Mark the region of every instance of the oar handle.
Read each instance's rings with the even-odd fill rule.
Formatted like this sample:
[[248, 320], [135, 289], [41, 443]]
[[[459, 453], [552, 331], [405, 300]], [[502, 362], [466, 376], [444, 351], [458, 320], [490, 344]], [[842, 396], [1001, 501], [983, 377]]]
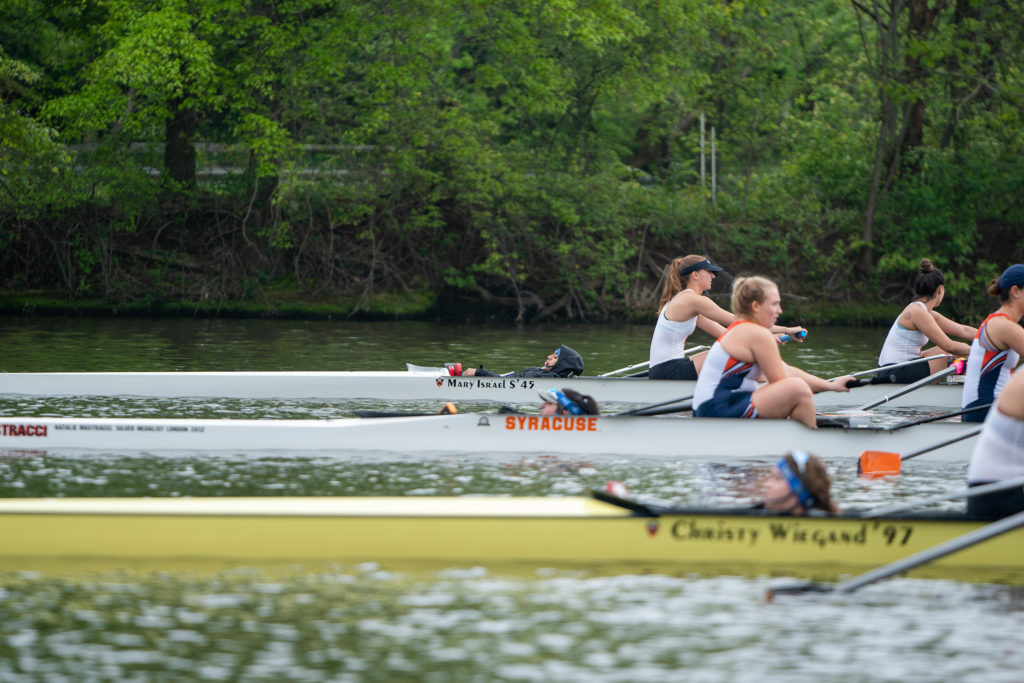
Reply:
[[[785, 343], [793, 340], [794, 337], [788, 334], [783, 334], [779, 339], [780, 342]], [[793, 335], [797, 338], [801, 339], [805, 338], [807, 334], [806, 330], [802, 330]]]

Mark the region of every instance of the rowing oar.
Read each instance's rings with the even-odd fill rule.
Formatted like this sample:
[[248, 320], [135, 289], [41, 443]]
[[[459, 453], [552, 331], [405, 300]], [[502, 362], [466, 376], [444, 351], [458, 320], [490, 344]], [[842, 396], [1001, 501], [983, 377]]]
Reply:
[[808, 583], [767, 589], [766, 600], [771, 601], [776, 595], [809, 593], [808, 592], [845, 594], [894, 575], [903, 573], [925, 564], [976, 545], [994, 537], [1024, 526], [1024, 510], [940, 544], [834, 585]]
[[982, 426], [975, 428], [953, 437], [942, 440], [906, 454], [901, 454], [893, 452], [877, 451], [865, 451], [861, 453], [858, 463], [858, 474], [865, 477], [879, 477], [900, 474], [901, 462], [977, 435], [981, 432]]
[[866, 519], [873, 519], [883, 517], [887, 517], [932, 504], [957, 499], [964, 499], [1024, 487], [1024, 477], [999, 481], [989, 484], [974, 486], [947, 493], [937, 495], [910, 503], [904, 503], [875, 508], [863, 512], [860, 516]]
[[[912, 365], [942, 357], [951, 358], [952, 354], [937, 354], [933, 356], [921, 357], [899, 363], [881, 366], [868, 370], [861, 371], [854, 373], [850, 375], [855, 378], [872, 374], [878, 373], [882, 371], [887, 371]], [[833, 380], [839, 377], [834, 377]]]
[[962, 409], [928, 417], [902, 422], [888, 428], [887, 431], [895, 431], [918, 425], [946, 419], [987, 409], [992, 405], [988, 403], [968, 408]]
[[670, 512], [671, 508], [663, 504], [643, 503], [634, 499], [625, 497], [628, 493], [623, 485], [616, 481], [609, 481], [603, 489], [591, 489], [591, 494], [594, 499], [630, 510], [637, 516], [652, 517], [660, 516]]
[[[630, 365], [622, 368], [598, 375], [598, 377], [607, 377], [635, 369], [649, 366], [650, 360]], [[700, 345], [683, 350], [681, 357], [682, 357], [708, 349], [709, 347], [705, 345]], [[639, 373], [635, 374], [630, 376], [639, 376]]]
[[630, 365], [622, 368], [598, 375], [598, 377], [607, 377], [632, 370], [637, 368], [641, 368], [649, 366], [650, 360]]
[[870, 402], [852, 411], [842, 411], [845, 412], [858, 412], [868, 410], [891, 400], [904, 395], [924, 386], [961, 370], [962, 366], [961, 361], [957, 361], [946, 368], [904, 387], [899, 390], [886, 395], [876, 400]]
[[[614, 416], [633, 415], [645, 415], [656, 414], [647, 411], [654, 409], [672, 405], [686, 401], [692, 400], [693, 394], [652, 404], [637, 407], [623, 411], [614, 414]], [[674, 412], [672, 409], [664, 412]], [[687, 408], [679, 408], [680, 411]]]
[[668, 405], [670, 406], [660, 408], [645, 410], [641, 412], [633, 413], [633, 416], [653, 416], [673, 413], [687, 411], [692, 409], [692, 401], [684, 403], [681, 405]]

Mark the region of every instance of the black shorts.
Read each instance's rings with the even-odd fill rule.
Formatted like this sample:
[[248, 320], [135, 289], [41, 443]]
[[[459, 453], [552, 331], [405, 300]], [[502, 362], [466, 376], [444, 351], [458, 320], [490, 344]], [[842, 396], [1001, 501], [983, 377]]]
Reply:
[[695, 366], [692, 360], [688, 358], [675, 358], [650, 367], [648, 377], [652, 379], [696, 380], [698, 376]]
[[[970, 498], [967, 501], [967, 518], [981, 520], [994, 520], [1009, 516], [1018, 512], [1024, 511], [1024, 488], [1016, 487], [1007, 491], [996, 492]], [[972, 487], [992, 482], [976, 482], [968, 485]]]
[[[988, 407], [968, 413], [964, 413], [961, 418], [962, 422], [977, 423], [983, 423], [988, 413]], [[977, 399], [964, 407], [965, 410], [971, 408], [978, 407], [992, 403], [992, 401], [987, 401], [983, 399]]]
[[877, 373], [876, 378], [872, 383], [883, 383], [887, 382], [909, 384], [920, 380], [930, 375], [930, 365], [929, 361], [921, 361], [916, 363], [888, 370], [882, 370]]

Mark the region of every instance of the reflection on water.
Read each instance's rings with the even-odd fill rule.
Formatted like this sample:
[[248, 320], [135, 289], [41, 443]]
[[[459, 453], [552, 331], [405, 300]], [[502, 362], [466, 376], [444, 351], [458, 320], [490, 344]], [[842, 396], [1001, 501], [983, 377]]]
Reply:
[[[653, 325], [546, 325], [523, 327], [490, 327], [478, 325], [436, 325], [420, 322], [390, 322], [358, 323], [344, 321], [37, 318], [0, 317], [0, 371], [17, 372], [221, 370], [402, 370], [406, 362], [432, 366], [455, 360], [470, 368], [481, 364], [500, 373], [540, 364], [558, 344], [567, 344], [581, 353], [588, 376], [608, 372], [647, 360]], [[874, 367], [886, 330], [878, 328], [812, 328], [804, 343], [789, 343], [782, 348], [784, 359], [814, 373], [831, 376]], [[711, 343], [713, 338], [699, 331], [692, 338], [693, 345]]]
[[296, 569], [270, 573], [248, 569], [225, 570], [209, 575], [186, 573], [137, 575], [127, 570], [62, 579], [30, 574], [2, 575], [0, 594], [0, 677], [4, 680], [487, 681], [737, 681], [908, 681], [1017, 680], [1024, 664], [1018, 638], [1024, 618], [1024, 601], [1019, 590], [942, 581], [897, 579], [848, 596], [791, 599], [762, 603], [766, 580], [724, 576], [711, 578], [652, 575], [601, 576], [587, 572], [540, 571], [526, 578], [476, 567], [416, 575], [365, 566]]
[[[744, 505], [761, 497], [756, 481], [774, 462], [752, 459], [730, 464], [607, 456], [567, 458], [540, 454], [531, 457], [487, 456], [440, 458], [381, 456], [312, 457], [305, 451], [269, 456], [187, 454], [166, 456], [82, 453], [67, 455], [0, 455], [0, 497], [207, 496], [421, 496], [508, 495], [518, 496], [585, 495], [612, 480], [623, 482], [636, 496], [677, 505]], [[855, 461], [825, 459], [833, 478], [835, 498], [845, 507], [872, 507], [890, 503], [895, 499], [923, 497], [962, 487], [964, 464], [929, 463], [922, 457], [906, 463], [899, 478], [858, 479]], [[960, 509], [962, 502], [944, 503], [938, 509]]]
[[[372, 565], [204, 569], [136, 568], [68, 573], [60, 567], [0, 573], [0, 680], [5, 681], [587, 681], [1018, 681], [1023, 667], [1024, 597], [1020, 588], [918, 579], [891, 579], [850, 595], [762, 600], [769, 579], [763, 577], [608, 574], [600, 569], [511, 572], [498, 567], [386, 569]], [[430, 459], [362, 453], [342, 458], [283, 452], [266, 455], [41, 453], [0, 454], [0, 497], [85, 496], [582, 495], [614, 478], [642, 498], [669, 503], [732, 506], [758, 499], [757, 475], [772, 462], [723, 463], [611, 457], [579, 458], [489, 456], [483, 443], [478, 457]], [[422, 323], [184, 320], [7, 319], [0, 319], [0, 371], [400, 369], [406, 361], [427, 365], [454, 360], [508, 371], [539, 363], [556, 344], [567, 343], [581, 352], [592, 375], [646, 359], [651, 331], [648, 326], [440, 327]], [[353, 409], [435, 411], [436, 405], [347, 402], [1, 397], [0, 415], [68, 415], [98, 417], [330, 418], [351, 416]], [[965, 466], [929, 462], [926, 454], [905, 464], [900, 478], [858, 480], [853, 462], [831, 460], [823, 453], [835, 482], [835, 496], [845, 508], [867, 508], [962, 487]], [[785, 359], [818, 374], [830, 376], [872, 367], [886, 330], [812, 329], [806, 343], [785, 346]], [[949, 501], [938, 508], [958, 510], [963, 503]]]

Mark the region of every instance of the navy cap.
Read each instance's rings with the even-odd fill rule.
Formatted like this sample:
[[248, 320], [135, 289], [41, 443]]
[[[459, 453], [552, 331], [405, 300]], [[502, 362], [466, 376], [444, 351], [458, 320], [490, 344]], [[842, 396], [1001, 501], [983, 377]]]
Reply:
[[680, 274], [685, 275], [704, 269], [714, 272], [718, 272], [722, 270], [721, 268], [712, 264], [707, 258], [701, 261], [690, 265], [680, 270]]
[[1016, 264], [1007, 268], [1000, 277], [998, 283], [999, 289], [1004, 291], [1009, 289], [1013, 286], [1024, 286], [1024, 264]]

